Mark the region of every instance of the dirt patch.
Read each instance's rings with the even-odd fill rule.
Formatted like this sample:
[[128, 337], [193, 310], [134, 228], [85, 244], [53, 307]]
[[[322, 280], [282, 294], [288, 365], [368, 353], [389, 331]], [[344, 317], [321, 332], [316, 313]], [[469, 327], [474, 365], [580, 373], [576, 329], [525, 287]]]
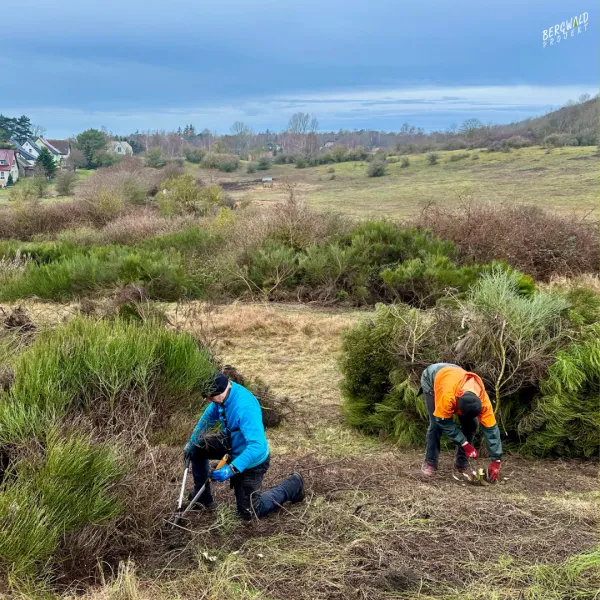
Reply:
[[245, 191], [253, 188], [258, 185], [262, 183], [262, 179], [256, 179], [248, 181], [223, 181], [218, 184], [226, 191]]

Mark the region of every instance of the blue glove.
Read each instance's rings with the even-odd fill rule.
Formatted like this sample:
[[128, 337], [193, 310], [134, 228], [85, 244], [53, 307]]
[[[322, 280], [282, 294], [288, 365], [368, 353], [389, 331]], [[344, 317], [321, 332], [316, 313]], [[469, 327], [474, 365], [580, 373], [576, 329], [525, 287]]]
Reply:
[[194, 453], [194, 443], [193, 445], [191, 441], [189, 441], [185, 444], [183, 453], [184, 457], [184, 461], [191, 459]]
[[223, 467], [217, 470], [212, 470], [210, 475], [210, 479], [217, 482], [222, 482], [227, 480], [231, 478], [235, 474], [233, 469], [230, 464], [225, 464]]

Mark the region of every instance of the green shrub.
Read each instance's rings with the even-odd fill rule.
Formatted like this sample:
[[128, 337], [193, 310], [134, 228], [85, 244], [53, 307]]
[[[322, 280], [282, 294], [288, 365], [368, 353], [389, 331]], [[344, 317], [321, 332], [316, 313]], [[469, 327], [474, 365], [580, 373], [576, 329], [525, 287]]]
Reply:
[[263, 156], [258, 161], [256, 165], [257, 170], [267, 170], [271, 168], [272, 164], [271, 160], [267, 157]]
[[9, 193], [9, 201], [17, 203], [27, 203], [32, 202], [38, 199], [37, 193], [33, 186], [29, 182], [31, 180], [21, 183], [17, 186], [12, 188]]
[[[209, 354], [188, 335], [167, 330], [152, 322], [138, 325], [121, 321], [99, 321], [77, 318], [66, 324], [40, 333], [30, 346], [12, 359], [16, 379], [9, 389], [0, 393], [0, 449], [10, 462], [0, 486], [0, 569], [15, 586], [24, 581], [42, 581], [67, 555], [74, 560], [94, 564], [100, 557], [101, 546], [108, 530], [113, 543], [132, 523], [137, 535], [141, 534], [134, 521], [140, 518], [138, 491], [128, 485], [116, 487], [122, 476], [136, 464], [145, 442], [134, 442], [141, 423], [146, 436], [165, 427], [171, 413], [196, 406], [206, 391], [214, 373]], [[77, 534], [83, 543], [73, 546], [71, 534]], [[114, 520], [125, 510], [133, 511], [118, 521]], [[92, 432], [101, 432], [102, 441], [95, 439]]]
[[[214, 370], [206, 351], [199, 349], [191, 337], [168, 331], [155, 324], [139, 325], [118, 322], [98, 321], [78, 318], [61, 327], [41, 334], [28, 349], [19, 356], [14, 363], [15, 381], [4, 397], [0, 417], [0, 443], [26, 444], [26, 438], [19, 439], [22, 430], [14, 430], [6, 417], [8, 411], [17, 407], [49, 414], [53, 421], [70, 411], [91, 411], [107, 420], [120, 403], [135, 401], [139, 410], [166, 412], [174, 409], [182, 398], [200, 397]], [[32, 422], [32, 429], [39, 426]]]
[[575, 135], [567, 133], [555, 133], [549, 135], [544, 138], [543, 142], [544, 146], [551, 148], [554, 147], [577, 146], [579, 145], [579, 141]]
[[186, 160], [192, 163], [196, 164], [200, 164], [206, 153], [203, 149], [190, 147], [186, 147], [184, 151], [184, 156]]
[[251, 174], [256, 172], [257, 170], [257, 164], [254, 162], [249, 162], [247, 166], [247, 173]]
[[234, 172], [239, 166], [239, 159], [236, 155], [230, 154], [207, 153], [203, 158], [201, 164], [202, 168], [215, 169], [224, 172]]
[[162, 167], [166, 165], [166, 160], [164, 156], [162, 148], [158, 146], [156, 146], [148, 149], [145, 155], [145, 164], [149, 167], [157, 169]]
[[409, 167], [410, 163], [410, 161], [408, 157], [407, 156], [403, 156], [401, 160], [401, 165], [400, 163], [401, 168], [405, 168]]
[[[456, 304], [423, 311], [406, 305], [378, 305], [370, 323], [363, 322], [349, 331], [344, 340], [341, 367], [343, 377], [344, 413], [351, 424], [373, 433], [379, 433], [403, 444], [420, 444], [424, 442], [427, 420], [422, 400], [416, 397], [421, 372], [429, 364], [436, 362], [453, 362], [478, 373], [484, 380], [502, 430], [512, 442], [529, 444], [531, 454], [542, 454], [534, 441], [528, 442], [524, 435], [533, 422], [540, 424], [531, 414], [533, 393], [536, 389], [549, 390], [545, 380], [557, 367], [572, 338], [578, 335], [578, 328], [567, 321], [568, 304], [561, 294], [541, 292], [532, 293], [520, 283], [520, 275], [497, 267], [481, 275], [463, 300]], [[590, 426], [580, 438], [580, 447], [574, 446], [573, 455], [597, 452], [597, 443], [592, 447], [589, 432], [598, 427], [597, 414], [590, 418], [586, 408], [581, 418]], [[580, 387], [572, 390], [572, 400], [586, 388], [593, 395], [598, 385], [597, 369], [594, 375], [577, 376]], [[564, 423], [555, 427], [566, 436], [554, 444], [555, 449], [569, 437], [569, 430]], [[564, 410], [564, 419], [571, 419], [582, 401], [578, 399], [569, 412]], [[586, 348], [589, 368], [599, 359], [594, 352]]]
[[393, 269], [387, 268], [381, 272], [381, 277], [390, 293], [392, 298], [412, 305], [421, 307], [432, 306], [449, 291], [457, 293], [465, 292], [478, 278], [481, 269], [474, 267], [460, 267], [446, 256], [430, 254], [423, 258], [416, 258], [404, 261]]
[[74, 188], [78, 178], [75, 172], [69, 171], [62, 171], [57, 175], [55, 183], [56, 191], [59, 196], [68, 196], [72, 195]]
[[367, 177], [377, 177], [384, 176], [387, 171], [387, 161], [378, 159], [370, 162], [367, 170]]
[[75, 251], [70, 249], [62, 256], [45, 264], [39, 264], [32, 260], [25, 269], [15, 274], [0, 291], [0, 297], [5, 301], [34, 297], [57, 301], [61, 301], [84, 295], [89, 295], [114, 286], [131, 283], [145, 285], [151, 298], [169, 301], [176, 300], [186, 297], [202, 297], [202, 287], [192, 279], [187, 273], [180, 255], [174, 251], [169, 252], [148, 250], [144, 251], [136, 251], [130, 248], [107, 246]]
[[449, 162], [456, 162], [469, 158], [470, 154], [468, 153], [459, 153], [455, 154], [452, 154], [449, 159]]
[[439, 155], [435, 152], [431, 152], [426, 155], [426, 159], [429, 165], [433, 165], [432, 166], [437, 164], [439, 159]]
[[148, 195], [148, 190], [146, 185], [136, 177], [131, 176], [125, 178], [122, 183], [122, 186], [125, 202], [136, 205], [141, 205], [146, 202]]
[[556, 355], [556, 360], [541, 383], [540, 393], [534, 402], [533, 411], [519, 423], [519, 430], [525, 439], [523, 451], [535, 456], [547, 457], [594, 458], [600, 455], [600, 441], [598, 435], [600, 428], [600, 325], [596, 323], [585, 330], [581, 339]]
[[49, 187], [49, 183], [45, 176], [36, 176], [29, 180], [28, 185], [30, 185], [32, 189], [35, 193], [36, 197], [40, 199], [47, 196]]
[[506, 144], [511, 148], [519, 149], [520, 148], [526, 147], [531, 145], [531, 141], [527, 139], [522, 136], [518, 135], [510, 137], [506, 140]]
[[292, 285], [294, 278], [299, 269], [297, 253], [291, 248], [274, 240], [269, 240], [253, 255], [251, 265], [247, 272], [248, 280], [256, 290], [259, 290], [268, 297], [276, 296], [284, 289]]

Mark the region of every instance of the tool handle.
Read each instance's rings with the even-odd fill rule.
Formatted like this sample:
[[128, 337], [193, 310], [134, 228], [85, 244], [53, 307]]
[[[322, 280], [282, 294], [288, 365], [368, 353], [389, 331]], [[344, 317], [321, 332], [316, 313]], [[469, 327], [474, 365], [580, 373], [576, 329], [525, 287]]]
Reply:
[[177, 510], [180, 510], [183, 504], [183, 501], [185, 490], [189, 467], [190, 463], [190, 459], [189, 458], [185, 460], [185, 464], [180, 493], [178, 500], [177, 506]]
[[227, 463], [229, 456], [226, 454], [221, 460], [218, 464], [215, 470], [217, 470], [221, 468]]

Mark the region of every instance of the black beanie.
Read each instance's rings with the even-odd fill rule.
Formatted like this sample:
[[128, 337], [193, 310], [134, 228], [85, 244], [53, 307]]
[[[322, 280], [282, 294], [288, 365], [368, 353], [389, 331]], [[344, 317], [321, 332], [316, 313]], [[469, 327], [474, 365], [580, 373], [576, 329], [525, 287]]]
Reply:
[[468, 418], [475, 418], [481, 413], [482, 407], [481, 401], [475, 393], [468, 391], [458, 398], [458, 407], [462, 415]]
[[213, 397], [222, 394], [226, 390], [229, 383], [229, 379], [221, 372], [216, 372], [212, 385], [210, 389], [209, 397]]

